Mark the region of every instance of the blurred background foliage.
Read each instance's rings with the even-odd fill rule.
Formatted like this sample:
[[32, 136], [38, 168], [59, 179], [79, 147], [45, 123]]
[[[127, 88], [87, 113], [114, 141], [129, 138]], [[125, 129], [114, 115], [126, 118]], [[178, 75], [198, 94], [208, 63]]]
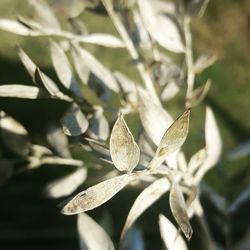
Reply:
[[[221, 194], [228, 201], [233, 201], [250, 184], [250, 154], [231, 162], [228, 157], [230, 153], [242, 144], [250, 141], [250, 73], [249, 69], [250, 61], [250, 0], [237, 1], [233, 0], [211, 0], [203, 17], [194, 19], [192, 25], [194, 48], [195, 55], [206, 53], [215, 53], [218, 59], [214, 65], [206, 69], [202, 74], [197, 77], [197, 85], [204, 83], [208, 78], [212, 80], [212, 85], [205, 102], [213, 108], [217, 119], [224, 143], [224, 149], [221, 164], [207, 174], [205, 181]], [[62, 168], [45, 168], [16, 176], [7, 183], [0, 187], [0, 249], [20, 249], [19, 244], [23, 244], [25, 249], [77, 249], [76, 230], [71, 218], [60, 215], [57, 205], [59, 201], [44, 199], [41, 193], [44, 186], [48, 181], [58, 176], [62, 176], [69, 170]], [[31, 84], [30, 78], [19, 60], [15, 48], [16, 44], [20, 45], [40, 67], [52, 77], [56, 78], [50, 61], [48, 39], [41, 37], [21, 37], [0, 30], [0, 84], [9, 84], [18, 83]], [[30, 127], [35, 133], [42, 129], [42, 125], [61, 113], [63, 108], [58, 103], [58, 108], [49, 109], [49, 104], [44, 110], [39, 103], [31, 107], [22, 103], [12, 104], [7, 101], [0, 105], [7, 106], [17, 115], [23, 112]], [[121, 49], [112, 49], [88, 45], [87, 48], [101, 61], [109, 68], [113, 70], [120, 70], [135, 79], [140, 80], [125, 50]], [[203, 140], [204, 103], [193, 109], [190, 127], [190, 134], [184, 147], [189, 156], [202, 146]], [[17, 15], [32, 16], [31, 8], [24, 1], [16, 0], [0, 0], [0, 18], [16, 18]], [[86, 23], [89, 30], [117, 34], [109, 19], [104, 15], [86, 11], [81, 16]], [[122, 199], [131, 204], [137, 195], [124, 192], [119, 199], [115, 197], [106, 205], [113, 213], [113, 217], [120, 217], [115, 227], [119, 230], [128, 211], [122, 206], [116, 207]], [[249, 227], [250, 217], [245, 214], [250, 207], [250, 200], [238, 218], [235, 214], [238, 226], [234, 236], [239, 238]], [[181, 111], [183, 104], [180, 97], [176, 97], [168, 103], [168, 110], [175, 115]], [[161, 211], [157, 206], [154, 210], [150, 209], [142, 218], [147, 218], [144, 223], [149, 231], [154, 217]], [[213, 227], [216, 220], [213, 209], [208, 201], [204, 199], [209, 224]], [[62, 22], [66, 26], [63, 9], [57, 8], [57, 14]], [[129, 121], [131, 130], [137, 121], [132, 117]], [[214, 238], [219, 238], [214, 229], [213, 234]], [[162, 210], [165, 204], [159, 204]], [[83, 157], [76, 152], [76, 157]], [[153, 243], [156, 238], [151, 238]]]

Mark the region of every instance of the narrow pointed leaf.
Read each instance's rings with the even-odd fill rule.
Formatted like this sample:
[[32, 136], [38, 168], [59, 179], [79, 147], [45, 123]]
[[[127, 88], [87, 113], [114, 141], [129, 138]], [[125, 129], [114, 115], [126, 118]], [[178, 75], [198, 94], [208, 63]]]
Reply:
[[164, 194], [169, 190], [170, 184], [169, 186], [169, 181], [164, 177], [156, 181], [143, 190], [140, 194], [136, 199], [130, 210], [125, 223], [122, 231], [121, 238], [122, 240], [138, 217], [142, 215], [142, 213], [154, 203]]
[[172, 182], [171, 189], [170, 187], [169, 201], [171, 210], [174, 217], [185, 236], [188, 240], [190, 240], [193, 232], [192, 228], [190, 224], [187, 212], [187, 208], [185, 202], [184, 197], [181, 190], [179, 186], [176, 182]]
[[169, 82], [163, 90], [161, 94], [161, 99], [164, 101], [168, 101], [170, 100], [179, 92], [180, 88], [176, 83], [177, 82], [172, 81], [170, 82]]
[[162, 214], [159, 215], [159, 220], [160, 234], [163, 241], [165, 245], [168, 250], [188, 250], [187, 246], [184, 240], [181, 235], [172, 223]]
[[204, 148], [202, 149], [201, 149], [192, 156], [188, 164], [188, 172], [190, 173], [194, 173], [204, 162], [207, 156], [207, 153], [205, 148]]
[[86, 50], [81, 47], [75, 43], [72, 48], [78, 55], [78, 60], [83, 60], [88, 66], [90, 70], [94, 75], [100, 79], [103, 84], [103, 87], [108, 88], [116, 92], [119, 92], [119, 87], [115, 79], [109, 70], [104, 67], [95, 57]]
[[65, 134], [71, 136], [78, 136], [83, 134], [87, 129], [89, 125], [89, 123], [87, 119], [81, 110], [79, 106], [75, 103], [73, 103], [68, 111], [64, 116], [61, 121], [63, 128]]
[[77, 220], [77, 226], [79, 238], [80, 248], [82, 250], [113, 250], [115, 249], [113, 244], [109, 236], [108, 235], [101, 226], [97, 223], [89, 216], [85, 213], [82, 213], [78, 215]]
[[114, 48], [120, 48], [124, 47], [124, 43], [118, 38], [112, 35], [108, 34], [98, 33], [94, 33], [96, 34], [91, 34], [83, 36], [78, 37], [78, 40], [82, 42], [99, 45]]
[[193, 71], [195, 74], [199, 74], [200, 73], [206, 68], [212, 65], [213, 65], [217, 58], [215, 55], [211, 55], [205, 54], [206, 55], [201, 55], [196, 61], [193, 67]]
[[101, 205], [106, 202], [122, 189], [130, 182], [134, 179], [134, 176], [128, 175], [129, 174], [124, 174], [102, 182], [95, 185], [89, 188], [82, 192], [81, 192], [68, 202], [68, 204], [63, 208], [62, 213], [66, 215], [69, 215], [81, 213], [86, 211], [91, 210]]
[[37, 87], [33, 86], [29, 86], [13, 84], [14, 85], [7, 84], [9, 85], [1, 85], [0, 88], [0, 97], [8, 97], [17, 98], [32, 99], [36, 99], [46, 95], [40, 95], [41, 92], [40, 91]]
[[81, 92], [79, 87], [74, 77], [72, 69], [67, 57], [65, 54], [63, 49], [56, 42], [52, 41], [50, 41], [50, 49], [52, 61], [53, 65], [58, 77], [61, 82], [66, 88], [71, 90], [76, 96], [81, 96]]
[[46, 196], [50, 197], [51, 198], [58, 198], [63, 197], [69, 195], [75, 191], [86, 179], [87, 175], [87, 171], [86, 168], [80, 168], [74, 172], [50, 183], [46, 186], [45, 191]]
[[119, 114], [119, 116], [116, 122], [113, 127], [111, 134], [110, 141], [110, 150], [112, 161], [113, 161], [116, 168], [121, 171], [132, 172], [132, 171], [137, 165], [139, 161], [140, 157], [140, 151], [138, 146], [134, 140], [133, 136], [128, 127], [124, 119], [122, 114]]
[[139, 104], [138, 109], [141, 121], [144, 128], [147, 134], [152, 141], [158, 146], [164, 134], [171, 124], [173, 120], [171, 116], [162, 107], [154, 103], [149, 96], [145, 91], [139, 91], [138, 100], [139, 98]]

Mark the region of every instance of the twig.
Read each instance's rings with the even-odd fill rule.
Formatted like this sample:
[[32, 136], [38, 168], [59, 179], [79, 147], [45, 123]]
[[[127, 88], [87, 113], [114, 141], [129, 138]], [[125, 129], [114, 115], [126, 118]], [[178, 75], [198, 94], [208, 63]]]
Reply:
[[113, 23], [120, 35], [123, 40], [128, 51], [133, 60], [138, 61], [136, 65], [141, 77], [144, 82], [146, 88], [153, 99], [155, 103], [160, 104], [160, 101], [156, 92], [154, 86], [153, 82], [149, 73], [146, 69], [143, 63], [138, 60], [139, 58], [139, 54], [134, 45], [126, 29], [125, 28], [116, 12], [114, 11], [113, 6], [110, 0], [102, 0], [102, 2], [106, 9]]

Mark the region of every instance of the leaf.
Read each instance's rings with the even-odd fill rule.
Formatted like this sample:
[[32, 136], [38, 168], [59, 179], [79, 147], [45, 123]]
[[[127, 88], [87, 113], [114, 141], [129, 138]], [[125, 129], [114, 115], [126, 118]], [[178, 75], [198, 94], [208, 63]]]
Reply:
[[112, 35], [108, 34], [98, 33], [94, 33], [96, 34], [92, 34], [81, 36], [76, 37], [78, 41], [82, 41], [81, 42], [93, 44], [100, 45], [113, 48], [122, 48], [124, 47], [124, 43], [118, 38]]
[[44, 1], [40, 0], [29, 0], [29, 4], [34, 8], [35, 13], [35, 17], [41, 25], [53, 30], [60, 30], [60, 25], [58, 21], [58, 20], [48, 4]]
[[39, 35], [39, 33], [25, 26], [16, 20], [6, 19], [0, 19], [0, 29], [19, 35], [26, 36], [34, 36]]
[[0, 111], [0, 132], [1, 140], [8, 149], [9, 150], [15, 154], [19, 155], [20, 156], [26, 156], [30, 153], [31, 145], [28, 133], [26, 129], [17, 121], [2, 111]]
[[189, 107], [193, 107], [199, 104], [206, 96], [209, 90], [211, 85], [211, 81], [209, 79], [204, 85], [197, 88], [192, 92], [192, 96], [191, 98], [187, 100], [186, 106]]
[[204, 148], [202, 149], [201, 149], [192, 156], [188, 164], [188, 172], [192, 174], [203, 164], [206, 159], [207, 155], [206, 149]]
[[87, 175], [87, 171], [86, 168], [81, 168], [61, 178], [50, 183], [46, 186], [45, 191], [46, 196], [50, 197], [51, 198], [58, 198], [63, 197], [69, 195], [75, 191], [86, 179]]
[[14, 165], [12, 161], [7, 159], [0, 159], [0, 185], [3, 184], [9, 180], [12, 176], [14, 172]]
[[41, 92], [37, 87], [33, 86], [29, 86], [14, 84], [10, 84], [6, 85], [1, 85], [0, 88], [0, 97], [6, 97], [17, 98], [32, 99], [36, 99], [46, 95], [42, 94], [40, 94]]
[[133, 136], [128, 127], [124, 119], [122, 114], [120, 113], [117, 120], [114, 125], [111, 133], [110, 142], [110, 151], [112, 160], [116, 168], [121, 171], [132, 172], [133, 170], [137, 165], [139, 161], [140, 157], [140, 151], [138, 146], [134, 140]]
[[168, 250], [188, 250], [187, 246], [184, 240], [178, 231], [172, 223], [162, 214], [159, 215], [159, 220], [160, 234], [163, 241], [165, 245]]
[[154, 203], [163, 195], [169, 190], [170, 184], [169, 186], [169, 181], [164, 177], [158, 180], [157, 180], [150, 185], [142, 191], [136, 199], [131, 208], [128, 215], [125, 223], [123, 227], [121, 235], [121, 239], [125, 239], [124, 238], [128, 231], [139, 216], [141, 216], [144, 211], [148, 208]]
[[147, 134], [152, 141], [158, 146], [164, 134], [171, 124], [173, 120], [172, 118], [163, 107], [158, 105], [153, 102], [149, 96], [145, 91], [139, 90], [138, 93], [138, 98], [139, 104], [138, 109], [141, 121], [144, 128]]
[[80, 243], [80, 249], [83, 250], [113, 250], [115, 249], [113, 244], [109, 236], [108, 235], [100, 225], [95, 222], [92, 218], [85, 213], [82, 213], [78, 215], [77, 220], [77, 226]]
[[67, 205], [63, 208], [62, 213], [66, 215], [71, 215], [80, 213], [85, 212], [89, 210], [91, 210], [101, 205], [106, 202], [122, 189], [130, 182], [134, 179], [134, 176], [126, 174], [124, 174], [102, 182], [95, 185], [78, 194], [72, 199], [71, 199]]
[[177, 82], [172, 81], [170, 82], [169, 82], [163, 90], [161, 94], [161, 99], [164, 101], [168, 101], [170, 100], [179, 92], [180, 88], [176, 83]]
[[75, 103], [73, 103], [68, 111], [63, 117], [61, 120], [61, 122], [63, 126], [63, 130], [66, 135], [73, 136], [78, 136], [83, 134], [87, 129], [89, 125], [89, 123], [87, 119], [81, 110], [79, 106]]
[[119, 92], [119, 87], [115, 79], [109, 70], [104, 67], [95, 57], [86, 50], [79, 46], [78, 44], [74, 43], [72, 47], [72, 50], [75, 50], [75, 53], [78, 54], [78, 62], [82, 60], [85, 65], [88, 65], [88, 67], [93, 74], [102, 82], [104, 88], [108, 88], [116, 92]]
[[95, 111], [93, 116], [91, 120], [90, 121], [90, 128], [91, 133], [93, 133], [96, 138], [103, 141], [106, 141], [109, 135], [109, 124], [107, 120], [103, 114], [103, 108], [100, 106], [95, 106]]
[[187, 9], [187, 14], [191, 16], [197, 16], [201, 17], [205, 11], [207, 6], [209, 2], [209, 0], [193, 0], [189, 2]]
[[214, 55], [213, 55], [206, 54], [202, 55], [198, 58], [193, 66], [193, 71], [195, 74], [199, 74], [200, 73], [206, 68], [214, 64], [214, 63], [217, 59], [218, 58]]
[[174, 181], [173, 181], [170, 189], [169, 200], [171, 210], [173, 215], [179, 226], [183, 232], [185, 236], [188, 240], [190, 240], [193, 232], [192, 228], [189, 222], [188, 214], [187, 213], [187, 209], [183, 195], [181, 190], [178, 184]]
[[[181, 116], [177, 118], [167, 130], [163, 136], [157, 149], [154, 157], [150, 163], [148, 167], [151, 168], [156, 168], [162, 164], [162, 162], [171, 156], [172, 157], [174, 153], [177, 154], [177, 152], [181, 147], [185, 141], [188, 133], [189, 127], [189, 122], [190, 110], [186, 110]], [[176, 157], [173, 157], [175, 158], [171, 159], [176, 161]]]
[[144, 239], [142, 234], [142, 230], [141, 230], [137, 228], [132, 228], [129, 232], [126, 237], [122, 243], [119, 248], [121, 250], [144, 250], [145, 248], [145, 239]]
[[63, 49], [55, 42], [51, 40], [50, 43], [50, 51], [53, 65], [59, 79], [66, 89], [70, 89], [76, 96], [81, 97], [81, 92], [79, 87], [74, 77], [71, 66], [66, 55], [65, 54]]
[[212, 108], [207, 107], [206, 110], [205, 131], [205, 135], [206, 147], [207, 157], [205, 161], [202, 165], [197, 172], [195, 176], [195, 179], [197, 183], [202, 179], [206, 172], [214, 166], [215, 166], [219, 159], [222, 151], [222, 142], [219, 130], [212, 110], [210, 109]]
[[174, 21], [173, 18], [168, 15], [165, 15], [156, 9], [154, 1], [149, 0], [140, 0], [138, 1], [140, 13], [142, 17], [144, 25], [147, 30], [153, 39], [157, 41], [160, 45], [169, 50], [173, 52], [180, 53], [184, 52], [184, 46], [179, 28], [177, 22]]

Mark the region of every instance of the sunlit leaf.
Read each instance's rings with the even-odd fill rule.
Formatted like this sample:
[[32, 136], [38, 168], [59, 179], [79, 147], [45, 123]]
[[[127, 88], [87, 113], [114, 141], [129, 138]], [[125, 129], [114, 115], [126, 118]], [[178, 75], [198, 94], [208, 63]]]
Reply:
[[147, 134], [152, 141], [158, 146], [164, 134], [171, 124], [173, 120], [172, 118], [163, 107], [160, 106], [154, 103], [149, 96], [145, 91], [139, 91], [138, 97], [139, 99], [139, 104], [138, 108], [141, 121], [144, 128]]
[[115, 249], [113, 244], [109, 236], [108, 235], [101, 226], [97, 223], [89, 216], [85, 213], [82, 213], [78, 215], [77, 220], [77, 226], [79, 238], [80, 248], [82, 250], [113, 250]]
[[122, 231], [121, 238], [122, 240], [138, 217], [142, 215], [142, 213], [154, 203], [164, 194], [169, 190], [170, 184], [169, 186], [169, 181], [164, 177], [156, 181], [143, 190], [140, 194], [136, 199], [130, 210], [125, 223]]
[[168, 250], [188, 250], [187, 246], [184, 240], [181, 235], [172, 223], [162, 214], [160, 214], [159, 217], [159, 224], [161, 237], [165, 245]]
[[148, 0], [139, 0], [138, 2], [140, 11], [143, 21], [145, 27], [148, 31], [152, 38], [156, 40], [160, 45], [169, 50], [177, 53], [184, 52], [184, 47], [181, 34], [178, 25], [177, 21], [175, 22], [171, 16], [171, 18], [167, 15], [164, 14], [155, 8], [155, 4], [154, 1]]
[[79, 106], [75, 103], [73, 103], [68, 111], [63, 117], [61, 120], [61, 122], [63, 126], [64, 133], [67, 135], [74, 136], [78, 136], [84, 133], [87, 129], [89, 125], [89, 123], [87, 119], [81, 110]]
[[57, 19], [49, 5], [45, 2], [47, 1], [39, 0], [28, 0], [29, 3], [33, 8], [35, 12], [35, 17], [38, 21], [40, 23], [47, 28], [55, 30], [60, 30], [60, 25]]
[[86, 179], [87, 175], [87, 171], [86, 168], [80, 168], [74, 172], [63, 177], [50, 183], [46, 186], [45, 191], [46, 196], [50, 197], [51, 198], [56, 198], [63, 197], [69, 195], [75, 191]]
[[6, 97], [19, 98], [30, 99], [34, 99], [41, 98], [43, 95], [45, 98], [45, 93], [42, 94], [42, 93], [37, 87], [33, 86], [21, 85], [13, 84], [11, 84], [6, 85], [1, 85], [0, 88], [0, 97]]
[[106, 202], [122, 189], [130, 182], [134, 179], [134, 176], [126, 174], [124, 174], [102, 182], [95, 185], [89, 188], [82, 192], [81, 192], [68, 202], [68, 204], [63, 208], [62, 213], [66, 215], [69, 215], [81, 213], [86, 211], [91, 210], [101, 205]]
[[0, 29], [5, 30], [5, 31], [20, 35], [25, 36], [34, 36], [38, 35], [38, 33], [27, 27], [16, 20], [6, 19], [0, 19]]
[[73, 50], [75, 50], [75, 53], [78, 54], [78, 64], [82, 59], [84, 65], [88, 66], [88, 67], [93, 74], [100, 79], [100, 81], [105, 85], [102, 87], [108, 88], [116, 92], [119, 92], [119, 87], [115, 79], [109, 70], [104, 67], [95, 57], [86, 50], [79, 46], [78, 44], [74, 43], [72, 47]]
[[93, 33], [95, 34], [91, 34], [83, 36], [78, 37], [78, 41], [79, 40], [83, 42], [93, 44], [100, 45], [113, 48], [120, 48], [124, 47], [124, 43], [118, 38], [112, 35], [108, 34], [98, 33]]
[[17, 121], [2, 111], [0, 111], [0, 133], [1, 139], [4, 144], [8, 149], [9, 150], [14, 153], [21, 156], [25, 156], [29, 154], [30, 150], [30, 146], [31, 144], [30, 142], [28, 133], [26, 129]]
[[140, 157], [140, 151], [138, 146], [134, 140], [133, 136], [130, 131], [124, 119], [122, 114], [120, 113], [116, 122], [113, 127], [111, 134], [110, 141], [110, 150], [112, 161], [113, 161], [116, 168], [121, 171], [131, 172], [135, 168], [139, 161]]
[[190, 240], [193, 232], [192, 228], [190, 224], [187, 212], [187, 209], [183, 194], [179, 186], [180, 185], [173, 181], [170, 189], [169, 200], [171, 210], [173, 215], [179, 226], [188, 240]]

